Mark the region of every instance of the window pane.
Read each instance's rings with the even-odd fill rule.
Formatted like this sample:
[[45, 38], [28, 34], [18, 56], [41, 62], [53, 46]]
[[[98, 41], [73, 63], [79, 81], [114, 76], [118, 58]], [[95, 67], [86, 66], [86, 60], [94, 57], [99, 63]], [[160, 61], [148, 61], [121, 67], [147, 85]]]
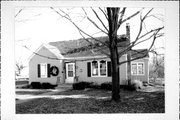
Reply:
[[138, 74], [144, 74], [143, 65], [143, 63], [138, 63]]
[[132, 74], [135, 75], [137, 74], [137, 64], [132, 64], [131, 69]]
[[93, 61], [92, 64], [92, 75], [94, 76], [98, 76], [98, 62], [97, 61]]
[[105, 76], [106, 76], [106, 63], [107, 62], [103, 61], [101, 62], [100, 63], [100, 75]]
[[68, 77], [73, 77], [73, 71], [68, 71]]
[[68, 71], [73, 71], [73, 66], [74, 65], [70, 64], [68, 66]]
[[73, 65], [72, 64], [68, 64], [68, 77], [73, 77]]

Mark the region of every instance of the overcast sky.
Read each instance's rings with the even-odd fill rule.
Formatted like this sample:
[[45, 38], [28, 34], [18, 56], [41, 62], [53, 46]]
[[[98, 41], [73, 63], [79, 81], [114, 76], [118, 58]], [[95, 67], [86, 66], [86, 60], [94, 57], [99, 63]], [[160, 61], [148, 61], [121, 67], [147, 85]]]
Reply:
[[[72, 23], [63, 18], [51, 9], [48, 6], [47, 8], [43, 7], [39, 8], [35, 7], [27, 8], [28, 7], [24, 8], [16, 8], [15, 11], [15, 42], [16, 47], [15, 51], [16, 61], [21, 61], [26, 64], [27, 64], [29, 56], [33, 53], [31, 51], [35, 51], [41, 44], [50, 42], [54, 41], [71, 40], [82, 38], [78, 31], [77, 28], [74, 27]], [[81, 8], [68, 8], [70, 15], [72, 15], [73, 20], [84, 30], [91, 35], [99, 31], [91, 24], [85, 19], [82, 19], [82, 14], [83, 12]], [[158, 19], [154, 17], [149, 17], [146, 22], [146, 29], [144, 29], [144, 33], [152, 28], [160, 27], [164, 24], [164, 20], [162, 19], [164, 14], [164, 9], [159, 9], [157, 8], [153, 10], [152, 14], [158, 16], [161, 20]], [[132, 41], [135, 38], [139, 29], [139, 16], [138, 16], [126, 22], [130, 23], [131, 37]], [[136, 12], [136, 11], [142, 9], [140, 8], [127, 8], [126, 14], [125, 18], [126, 17]], [[164, 47], [164, 37], [155, 42], [155, 46], [158, 47]], [[92, 12], [87, 9], [86, 10], [88, 14], [93, 20], [97, 21], [97, 20]], [[125, 23], [123, 27], [122, 25], [120, 29], [118, 32], [119, 36], [121, 34], [125, 34]], [[137, 46], [137, 48], [148, 48], [150, 44], [150, 42]], [[103, 19], [106, 24], [106, 20], [103, 15], [100, 15]], [[146, 8], [142, 14], [146, 13], [149, 8]], [[23, 47], [24, 46], [26, 46], [32, 50], [30, 51]], [[101, 36], [105, 34], [99, 33], [101, 34], [96, 34], [96, 36]], [[54, 9], [58, 10], [58, 7]], [[21, 11], [20, 13], [18, 12]]]

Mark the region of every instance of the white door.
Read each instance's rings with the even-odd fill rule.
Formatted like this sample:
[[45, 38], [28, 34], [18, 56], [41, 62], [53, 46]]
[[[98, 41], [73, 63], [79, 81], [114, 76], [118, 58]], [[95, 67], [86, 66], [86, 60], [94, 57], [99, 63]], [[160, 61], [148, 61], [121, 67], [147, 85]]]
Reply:
[[75, 71], [75, 63], [67, 63], [66, 66], [66, 82], [64, 83], [74, 83]]

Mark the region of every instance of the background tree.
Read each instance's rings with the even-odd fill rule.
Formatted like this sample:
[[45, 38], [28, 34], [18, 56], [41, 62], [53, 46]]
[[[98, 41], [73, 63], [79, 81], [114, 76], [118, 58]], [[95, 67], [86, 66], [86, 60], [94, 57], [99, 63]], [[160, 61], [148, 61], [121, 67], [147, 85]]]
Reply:
[[20, 76], [21, 75], [21, 71], [26, 67], [20, 62], [16, 62], [16, 67], [15, 65], [16, 69], [16, 76]]
[[[120, 99], [119, 90], [119, 77], [120, 79], [119, 72], [119, 66], [122, 64], [135, 60], [145, 57], [149, 53], [147, 53], [140, 57], [132, 58], [129, 59], [125, 61], [119, 62], [119, 58], [123, 55], [128, 53], [129, 51], [133, 51], [133, 47], [137, 46], [137, 45], [146, 41], [151, 40], [150, 46], [148, 50], [150, 52], [152, 47], [154, 44], [156, 39], [161, 36], [165, 35], [161, 32], [164, 27], [162, 26], [157, 26], [157, 28], [154, 28], [150, 30], [143, 31], [145, 28], [145, 20], [150, 17], [159, 18], [154, 15], [150, 14], [153, 10], [154, 9], [147, 10], [143, 12], [144, 8], [141, 9], [133, 13], [132, 15], [128, 16], [125, 13], [127, 8], [126, 7], [120, 8], [110, 8], [112, 7], [104, 8], [91, 8], [87, 10], [90, 11], [94, 14], [95, 18], [89, 17], [90, 16], [89, 12], [85, 11], [88, 9], [82, 8], [83, 13], [84, 12], [83, 16], [81, 13], [81, 17], [83, 21], [85, 19], [88, 21], [93, 25], [95, 26], [95, 28], [99, 30], [99, 33], [103, 33], [103, 34], [108, 36], [108, 41], [101, 41], [99, 40], [91, 34], [84, 30], [78, 25], [77, 21], [73, 20], [76, 19], [70, 15], [69, 9], [61, 9], [50, 7], [54, 11], [63, 18], [67, 19], [70, 22], [75, 26], [81, 35], [85, 40], [91, 44], [94, 44], [93, 40], [94, 41], [95, 41], [108, 48], [110, 52], [106, 52], [101, 49], [100, 51], [104, 54], [109, 58], [110, 58], [112, 67], [112, 100], [118, 101]], [[136, 39], [130, 41], [128, 45], [124, 45], [123, 41], [122, 39], [118, 39], [118, 31], [124, 23], [136, 16], [140, 16], [140, 23], [136, 23], [139, 24], [139, 29], [135, 38]], [[123, 47], [121, 51], [119, 53], [118, 49], [119, 47]], [[140, 53], [136, 51], [135, 51], [138, 55]], [[87, 38], [91, 38], [91, 40], [89, 39]]]
[[151, 80], [153, 80], [155, 82], [156, 79], [163, 79], [164, 77], [164, 55], [160, 55], [154, 54], [150, 63], [150, 68], [149, 72], [150, 76], [149, 74]]

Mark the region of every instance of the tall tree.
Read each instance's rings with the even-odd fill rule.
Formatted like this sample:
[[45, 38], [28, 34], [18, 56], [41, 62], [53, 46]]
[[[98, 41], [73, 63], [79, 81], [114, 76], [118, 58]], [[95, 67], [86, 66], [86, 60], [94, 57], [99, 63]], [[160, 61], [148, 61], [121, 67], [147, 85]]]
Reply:
[[[135, 58], [130, 57], [129, 59], [120, 62], [119, 59], [122, 55], [126, 54], [130, 51], [132, 51], [132, 48], [136, 46], [141, 43], [151, 40], [151, 42], [150, 46], [148, 50], [150, 52], [152, 47], [154, 44], [156, 39], [161, 36], [165, 35], [161, 32], [164, 27], [162, 26], [157, 26], [157, 28], [149, 30], [146, 30], [146, 32], [142, 32], [145, 27], [145, 19], [146, 19], [150, 17], [158, 18], [153, 15], [149, 13], [151, 13], [153, 9], [151, 9], [142, 14], [143, 8], [142, 9], [137, 11], [130, 15], [129, 16], [125, 15], [126, 9], [126, 7], [121, 8], [117, 7], [100, 8], [94, 9], [95, 8], [90, 8], [91, 12], [93, 13], [96, 18], [96, 20], [89, 16], [91, 15], [84, 9], [86, 8], [82, 8], [83, 13], [85, 14], [81, 15], [82, 19], [86, 19], [88, 21], [99, 30], [98, 34], [100, 32], [108, 36], [108, 41], [103, 41], [99, 40], [91, 34], [81, 28], [76, 22], [72, 16], [68, 12], [63, 9], [59, 9], [51, 7], [50, 8], [63, 18], [67, 19], [70, 22], [76, 27], [80, 34], [84, 39], [85, 40], [91, 44], [94, 44], [93, 40], [94, 41], [95, 41], [108, 48], [110, 52], [106, 52], [101, 49], [100, 50], [101, 52], [107, 56], [107, 58], [110, 58], [112, 65], [111, 63], [112, 71], [112, 100], [118, 101], [120, 99], [119, 90], [120, 77], [119, 74], [119, 66], [122, 64], [135, 60], [145, 57], [148, 53], [142, 55]], [[129, 20], [138, 15], [140, 16], [139, 30], [137, 31], [137, 35], [134, 40], [130, 40], [132, 41], [125, 45], [122, 39], [118, 39], [118, 31], [124, 23], [125, 23]], [[119, 47], [123, 47], [120, 53], [118, 50]], [[139, 51], [133, 51], [138, 54], [139, 54]], [[130, 39], [130, 36], [129, 38], [126, 39]]]
[[113, 85], [112, 90], [112, 99], [114, 100], [118, 100], [120, 99], [119, 90], [119, 58], [117, 44], [117, 38], [118, 22], [118, 18], [119, 8], [107, 8], [107, 12], [108, 20], [109, 30], [108, 34], [109, 38], [109, 45], [110, 57], [112, 65], [112, 87]]

